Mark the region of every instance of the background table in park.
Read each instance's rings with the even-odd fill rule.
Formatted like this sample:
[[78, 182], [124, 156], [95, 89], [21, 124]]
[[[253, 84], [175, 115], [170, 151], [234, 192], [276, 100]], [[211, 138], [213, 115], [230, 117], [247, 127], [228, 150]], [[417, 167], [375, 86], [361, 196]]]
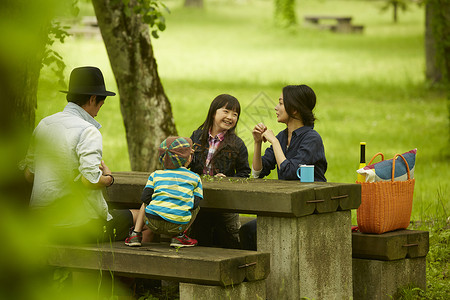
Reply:
[[[361, 25], [352, 25], [352, 16], [343, 16], [321, 15], [317, 15], [313, 16], [304, 16], [304, 20], [308, 23], [322, 29], [327, 29], [333, 31], [333, 32], [346, 33], [362, 32], [364, 27]], [[321, 21], [330, 21], [336, 23], [324, 23]]]
[[[203, 210], [230, 211], [257, 215], [257, 241], [258, 251], [271, 252], [271, 272], [267, 279], [267, 299], [299, 299], [303, 297], [320, 299], [335, 298], [350, 299], [352, 295], [352, 273], [351, 210], [358, 207], [361, 199], [360, 185], [341, 183], [301, 183], [297, 181], [288, 181], [257, 179], [219, 178], [203, 178], [204, 197], [200, 205]], [[147, 180], [148, 173], [128, 172], [114, 173], [116, 183], [108, 189], [109, 200], [111, 204], [121, 207], [139, 207], [141, 192]]]

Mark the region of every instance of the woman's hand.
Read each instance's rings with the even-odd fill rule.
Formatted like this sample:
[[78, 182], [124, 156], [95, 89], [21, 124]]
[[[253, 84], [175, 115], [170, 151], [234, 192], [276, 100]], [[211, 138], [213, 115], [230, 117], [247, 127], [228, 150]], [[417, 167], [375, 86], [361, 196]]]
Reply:
[[272, 130], [266, 129], [262, 135], [263, 141], [264, 139], [268, 141], [272, 144], [277, 140], [277, 139]]
[[258, 123], [254, 128], [252, 131], [252, 133], [254, 140], [255, 143], [261, 143], [263, 140], [264, 142], [266, 141], [262, 134], [267, 130], [267, 127], [262, 123]]
[[286, 158], [283, 152], [279, 141], [274, 134], [273, 131], [268, 129], [262, 134], [263, 138], [266, 138], [272, 145], [274, 154], [277, 162], [278, 168], [281, 168], [281, 164], [286, 160]]

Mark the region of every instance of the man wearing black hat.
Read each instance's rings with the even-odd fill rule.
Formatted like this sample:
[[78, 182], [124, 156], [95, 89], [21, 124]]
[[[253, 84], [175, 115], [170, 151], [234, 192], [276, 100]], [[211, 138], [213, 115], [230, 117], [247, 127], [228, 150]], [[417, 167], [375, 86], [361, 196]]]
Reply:
[[50, 226], [52, 237], [61, 242], [95, 242], [102, 239], [109, 240], [108, 235], [117, 240], [125, 239], [129, 230], [133, 225], [133, 216], [135, 212], [128, 210], [109, 210], [103, 194], [104, 188], [113, 184], [114, 180], [110, 170], [102, 160], [102, 136], [99, 130], [101, 126], [95, 119], [107, 96], [114, 96], [115, 93], [106, 90], [102, 73], [97, 67], [78, 67], [71, 72], [68, 91], [61, 91], [67, 94], [66, 98], [68, 103], [62, 112], [57, 113], [42, 119], [34, 131], [31, 143], [25, 160], [23, 164], [26, 178], [34, 184], [30, 202], [31, 209], [36, 212], [43, 215]]

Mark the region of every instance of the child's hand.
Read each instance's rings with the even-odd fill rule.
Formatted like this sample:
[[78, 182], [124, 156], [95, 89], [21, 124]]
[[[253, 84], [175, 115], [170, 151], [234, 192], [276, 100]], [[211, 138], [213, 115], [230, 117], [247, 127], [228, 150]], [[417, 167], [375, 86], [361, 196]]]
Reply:
[[222, 173], [217, 173], [217, 174], [213, 176], [218, 177], [222, 177], [222, 178], [227, 176]]

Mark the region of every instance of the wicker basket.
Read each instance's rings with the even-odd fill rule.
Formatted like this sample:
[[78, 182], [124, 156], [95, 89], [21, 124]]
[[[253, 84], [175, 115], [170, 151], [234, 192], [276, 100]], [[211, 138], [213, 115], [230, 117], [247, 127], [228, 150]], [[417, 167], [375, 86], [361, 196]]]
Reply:
[[[357, 210], [357, 221], [359, 230], [364, 233], [375, 233], [379, 234], [390, 231], [407, 228], [409, 226], [412, 206], [415, 179], [411, 179], [409, 167], [405, 158], [401, 154], [396, 154], [393, 159], [392, 176], [391, 181], [374, 182], [368, 183], [364, 182], [360, 183], [362, 185], [361, 204]], [[408, 180], [404, 181], [394, 181], [395, 162], [398, 155], [402, 158], [406, 166], [408, 176]], [[374, 158], [382, 153], [377, 153], [372, 159], [369, 165]]]

